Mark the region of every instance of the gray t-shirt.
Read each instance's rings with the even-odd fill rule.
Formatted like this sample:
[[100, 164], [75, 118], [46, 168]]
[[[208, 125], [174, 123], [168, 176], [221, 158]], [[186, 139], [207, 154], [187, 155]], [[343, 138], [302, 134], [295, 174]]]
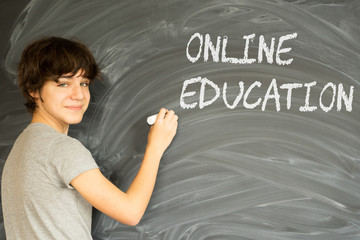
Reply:
[[1, 184], [1, 192], [4, 221], [7, 240], [20, 239], [28, 240], [33, 239], [45, 240], [54, 239], [73, 239], [80, 240], [91, 239], [91, 224], [92, 206], [69, 184], [75, 177], [88, 170], [98, 168], [90, 153], [79, 141], [64, 134], [59, 133], [52, 128], [42, 123], [33, 123], [26, 128], [17, 139], [4, 166]]

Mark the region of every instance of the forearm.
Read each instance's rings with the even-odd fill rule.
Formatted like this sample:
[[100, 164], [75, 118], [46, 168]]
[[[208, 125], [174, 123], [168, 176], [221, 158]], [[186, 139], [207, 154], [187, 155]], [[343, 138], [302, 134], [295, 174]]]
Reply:
[[157, 149], [152, 147], [148, 145], [145, 152], [144, 156], [143, 161], [135, 178], [126, 193], [128, 195], [131, 206], [133, 210], [133, 214], [140, 220], [144, 213], [150, 200], [155, 184], [159, 166], [160, 160], [162, 156], [162, 152]]

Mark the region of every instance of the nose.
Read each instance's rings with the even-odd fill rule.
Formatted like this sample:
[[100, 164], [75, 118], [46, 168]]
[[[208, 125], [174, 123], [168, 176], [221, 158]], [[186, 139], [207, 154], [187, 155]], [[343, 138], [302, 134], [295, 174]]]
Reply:
[[71, 99], [76, 100], [80, 100], [84, 99], [84, 91], [83, 93], [84, 89], [80, 86], [76, 86], [74, 85], [72, 89], [71, 96], [70, 95]]

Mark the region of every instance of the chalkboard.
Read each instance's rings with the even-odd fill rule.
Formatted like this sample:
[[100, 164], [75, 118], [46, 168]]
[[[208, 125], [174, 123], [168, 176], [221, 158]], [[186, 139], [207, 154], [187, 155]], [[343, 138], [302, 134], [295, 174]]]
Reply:
[[[149, 128], [145, 119], [163, 107], [175, 110], [179, 117], [179, 127], [177, 135], [162, 159], [155, 190], [146, 213], [137, 227], [125, 226], [94, 210], [92, 232], [94, 239], [169, 239], [174, 240], [195, 239], [250, 239], [269, 240], [290, 239], [319, 240], [360, 239], [360, 83], [360, 2], [353, 0], [193, 0], [69, 1], [34, 0], [30, 1], [1, 1], [1, 23], [0, 154], [1, 170], [16, 137], [29, 122], [30, 116], [23, 105], [24, 101], [16, 86], [16, 69], [20, 54], [27, 43], [39, 37], [52, 35], [79, 39], [88, 45], [102, 69], [103, 79], [91, 86], [92, 96], [90, 107], [82, 123], [72, 127], [70, 133], [88, 147], [106, 177], [125, 191], [135, 175], [141, 162]], [[0, 225], [0, 238], [5, 239], [3, 225]]]

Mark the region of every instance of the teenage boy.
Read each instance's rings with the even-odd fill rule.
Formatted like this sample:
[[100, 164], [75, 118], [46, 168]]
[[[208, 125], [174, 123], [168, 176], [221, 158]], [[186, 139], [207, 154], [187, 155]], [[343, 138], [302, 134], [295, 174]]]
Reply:
[[2, 205], [7, 240], [32, 239], [91, 239], [91, 220], [92, 206], [118, 221], [128, 225], [136, 225], [143, 215], [150, 199], [154, 186], [161, 157], [171, 142], [176, 133], [178, 117], [171, 111], [161, 109], [155, 123], [150, 129], [148, 136], [148, 141], [143, 160], [137, 175], [126, 192], [122, 192], [106, 178], [102, 174], [90, 153], [79, 141], [67, 135], [69, 125], [80, 123], [90, 101], [89, 83], [99, 76], [99, 70], [94, 58], [86, 46], [79, 42], [57, 37], [51, 37], [38, 40], [27, 46], [22, 55], [18, 70], [19, 85], [26, 99], [26, 106], [32, 115], [32, 121], [16, 140], [4, 167], [2, 178]]

